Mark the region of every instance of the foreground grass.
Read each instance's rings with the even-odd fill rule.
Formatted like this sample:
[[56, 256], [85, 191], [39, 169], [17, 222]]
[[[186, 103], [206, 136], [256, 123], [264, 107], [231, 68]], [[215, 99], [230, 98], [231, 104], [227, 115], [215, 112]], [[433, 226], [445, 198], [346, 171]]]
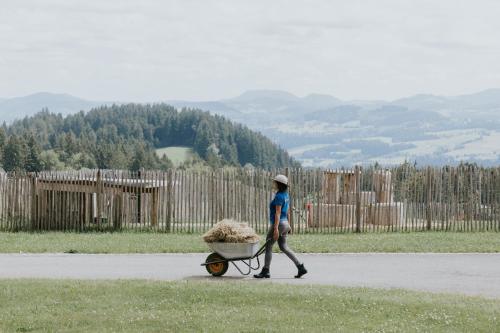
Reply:
[[[146, 232], [87, 233], [73, 233], [55, 232], [33, 233], [24, 232], [12, 233], [2, 232], [0, 236], [0, 253], [17, 253], [22, 252], [33, 253], [56, 252], [83, 253], [171, 253], [208, 252], [209, 250], [199, 234], [169, 234]], [[290, 245], [296, 252], [323, 253], [362, 252], [455, 252], [483, 252], [487, 253], [500, 252], [500, 233], [489, 232], [473, 233], [438, 232], [416, 232], [412, 233], [379, 233], [322, 235], [314, 234], [290, 235], [289, 240]]]
[[186, 331], [233, 332], [395, 332], [500, 332], [500, 301], [452, 295], [439, 295], [415, 292], [344, 288], [320, 286], [297, 286], [260, 283], [184, 281], [179, 282], [124, 281], [19, 280], [0, 280], [0, 332], [37, 332], [41, 331], [88, 332], [182, 332]]

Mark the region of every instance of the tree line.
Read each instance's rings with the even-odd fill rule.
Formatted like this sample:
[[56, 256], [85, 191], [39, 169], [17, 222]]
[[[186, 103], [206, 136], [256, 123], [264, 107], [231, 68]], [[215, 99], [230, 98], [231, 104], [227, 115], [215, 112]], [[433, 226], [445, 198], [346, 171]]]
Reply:
[[239, 166], [250, 165], [267, 169], [276, 167], [299, 166], [288, 153], [261, 134], [253, 131], [242, 125], [233, 123], [225, 118], [195, 109], [184, 109], [180, 111], [171, 106], [164, 104], [143, 105], [139, 104], [127, 104], [98, 107], [88, 112], [81, 112], [64, 117], [45, 109], [33, 116], [16, 121], [11, 125], [0, 126], [0, 166], [7, 171], [30, 171], [76, 169], [89, 168], [138, 170], [143, 169], [154, 169], [163, 170], [173, 167], [172, 162], [165, 156], [158, 157], [154, 149], [171, 146], [183, 146], [192, 147], [198, 160], [211, 167], [230, 165]]

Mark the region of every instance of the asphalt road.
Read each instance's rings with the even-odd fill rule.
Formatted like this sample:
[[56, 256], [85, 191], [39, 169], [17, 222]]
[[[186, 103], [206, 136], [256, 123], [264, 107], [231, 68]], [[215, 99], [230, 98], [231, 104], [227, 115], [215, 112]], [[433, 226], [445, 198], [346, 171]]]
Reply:
[[[293, 279], [296, 269], [289, 259], [281, 254], [275, 254], [271, 268], [271, 282], [286, 283], [315, 284], [383, 288], [400, 288], [436, 292], [449, 292], [500, 298], [500, 254], [300, 254], [299, 259], [303, 260], [310, 273], [301, 279]], [[205, 259], [207, 254], [20, 254], [0, 254], [0, 278], [47, 278], [96, 279], [144, 279], [167, 280], [240, 280], [256, 283], [261, 282], [249, 277], [244, 277], [232, 266], [223, 278], [210, 277], [201, 264]]]

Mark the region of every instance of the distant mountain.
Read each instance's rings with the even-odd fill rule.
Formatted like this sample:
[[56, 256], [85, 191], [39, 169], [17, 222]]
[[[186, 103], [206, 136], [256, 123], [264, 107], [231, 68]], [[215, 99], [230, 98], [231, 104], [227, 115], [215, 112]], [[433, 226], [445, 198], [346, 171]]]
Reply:
[[193, 102], [177, 100], [171, 100], [167, 103], [179, 109], [184, 108], [189, 108], [206, 110], [221, 115], [226, 116], [230, 118], [234, 118], [242, 115], [241, 112], [235, 109], [230, 106], [218, 101], [197, 102]]
[[446, 107], [448, 100], [444, 97], [426, 94], [420, 94], [400, 99], [393, 101], [392, 104], [396, 105], [403, 106], [411, 110], [417, 109], [421, 110], [424, 109], [429, 110], [433, 110], [440, 109]]
[[455, 107], [472, 108], [487, 108], [494, 109], [498, 110], [500, 105], [500, 89], [489, 89], [473, 94], [463, 95], [449, 98]]
[[244, 113], [252, 113], [252, 111], [267, 113], [271, 111], [284, 112], [298, 112], [296, 111], [304, 112], [327, 108], [339, 105], [341, 101], [333, 96], [317, 94], [311, 94], [305, 97], [301, 98], [287, 92], [276, 90], [251, 90], [253, 91], [248, 91], [235, 98], [223, 100], [221, 102]]
[[243, 93], [237, 97], [215, 101], [190, 102], [175, 100], [166, 102], [180, 108], [185, 107], [198, 108], [228, 117], [232, 120], [243, 123], [253, 128], [261, 130], [263, 125], [271, 124], [271, 122], [296, 121], [301, 121], [307, 113], [338, 106], [342, 104], [341, 100], [329, 95], [313, 94], [303, 97], [299, 97], [287, 92], [278, 90], [251, 90]]
[[500, 89], [490, 89], [478, 93], [456, 96], [439, 96], [427, 94], [421, 94], [390, 101], [377, 100], [371, 101], [358, 100], [354, 101], [343, 101], [333, 96], [314, 94], [303, 97], [299, 97], [283, 91], [269, 90], [248, 91], [235, 98], [202, 103], [176, 101], [174, 105], [193, 107], [209, 110], [213, 113], [223, 114], [231, 119], [245, 124], [271, 138], [285, 148], [304, 165], [330, 167], [379, 162], [383, 164], [396, 164], [406, 160], [429, 164], [457, 163], [462, 160], [489, 164], [500, 164]]
[[20, 97], [0, 99], [0, 120], [2, 121], [11, 122], [16, 119], [22, 118], [26, 116], [31, 116], [45, 108], [47, 108], [54, 113], [60, 113], [64, 115], [71, 114], [82, 110], [87, 111], [94, 107], [106, 104], [110, 104], [110, 102], [99, 102], [86, 100], [66, 94], [56, 94], [44, 92], [40, 92], [31, 95]]
[[448, 97], [422, 94], [396, 100], [392, 102], [392, 104], [404, 106], [411, 110], [415, 110], [430, 109], [435, 110], [452, 109], [456, 110], [479, 109], [483, 110], [488, 109], [498, 110], [500, 106], [500, 89], [489, 89], [477, 93], [471, 94]]
[[[407, 160], [428, 164], [457, 163], [462, 160], [490, 164], [500, 164], [500, 89], [489, 89], [477, 93], [455, 96], [443, 96], [420, 94], [391, 101], [377, 100], [341, 100], [333, 96], [322, 94], [313, 94], [301, 97], [280, 90], [251, 90], [233, 98], [198, 102], [177, 100], [165, 101], [178, 109], [189, 108], [206, 110], [213, 114], [218, 114], [245, 125], [262, 133], [287, 150], [304, 165], [329, 167], [378, 162], [385, 164], [395, 164]], [[44, 94], [46, 98], [33, 101], [29, 96], [21, 98], [20, 105], [14, 112], [12, 107], [7, 108], [12, 99], [0, 101], [0, 121], [33, 113], [46, 106], [53, 112], [76, 112], [89, 106], [103, 103], [86, 101], [67, 95]], [[79, 101], [71, 104], [63, 97]]]
[[332, 96], [323, 94], [309, 94], [302, 99], [302, 103], [309, 106], [309, 108], [316, 109], [325, 109], [334, 106], [342, 104], [342, 101]]

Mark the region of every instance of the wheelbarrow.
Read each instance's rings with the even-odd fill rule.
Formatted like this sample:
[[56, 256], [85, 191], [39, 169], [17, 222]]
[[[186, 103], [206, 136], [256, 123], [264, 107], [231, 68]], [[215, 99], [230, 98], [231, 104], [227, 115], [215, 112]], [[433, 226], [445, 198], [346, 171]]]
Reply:
[[[223, 276], [227, 271], [230, 263], [243, 275], [249, 275], [252, 270], [258, 270], [260, 267], [260, 262], [259, 257], [265, 250], [267, 242], [259, 248], [259, 242], [253, 243], [234, 243], [212, 242], [214, 243], [206, 243], [214, 252], [207, 256], [205, 263], [200, 264], [206, 267], [207, 272], [214, 276]], [[242, 263], [247, 267], [242, 269], [238, 266], [238, 262]], [[256, 259], [256, 266], [252, 265], [252, 260]]]

